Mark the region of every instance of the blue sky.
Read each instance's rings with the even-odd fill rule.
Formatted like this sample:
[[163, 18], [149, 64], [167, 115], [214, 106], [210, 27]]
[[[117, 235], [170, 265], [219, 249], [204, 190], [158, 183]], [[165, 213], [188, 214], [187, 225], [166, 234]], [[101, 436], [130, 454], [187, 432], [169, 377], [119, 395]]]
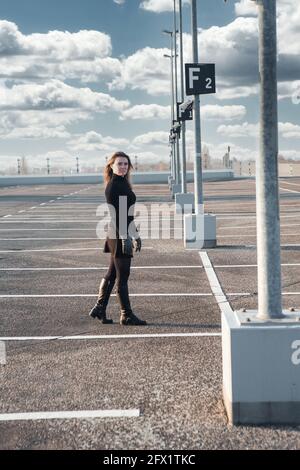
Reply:
[[[168, 59], [163, 58], [169, 47], [169, 39], [160, 32], [165, 28], [170, 29], [173, 23], [172, 0], [54, 0], [50, 2], [38, 0], [10, 0], [0, 4], [0, 161], [2, 169], [15, 166], [17, 157], [26, 156], [30, 167], [40, 166], [49, 156], [53, 165], [74, 166], [75, 156], [80, 156], [81, 166], [92, 164], [103, 165], [106, 156], [119, 149], [138, 156], [141, 161], [168, 161], [169, 149], [167, 144], [170, 124], [170, 79]], [[227, 5], [221, 0], [198, 0], [199, 49], [201, 61], [216, 63], [217, 95], [201, 97], [202, 138], [213, 156], [221, 158], [230, 144], [235, 157], [243, 160], [257, 157], [258, 131], [257, 8], [251, 0], [228, 0]], [[300, 6], [298, 0], [278, 0], [279, 118], [280, 152], [286, 157], [300, 159], [300, 122], [299, 118], [300, 68], [299, 63], [300, 41]], [[186, 63], [191, 61], [190, 13], [189, 0], [184, 0], [184, 54]], [[193, 127], [190, 122], [187, 133], [188, 153], [192, 159], [193, 152]]]

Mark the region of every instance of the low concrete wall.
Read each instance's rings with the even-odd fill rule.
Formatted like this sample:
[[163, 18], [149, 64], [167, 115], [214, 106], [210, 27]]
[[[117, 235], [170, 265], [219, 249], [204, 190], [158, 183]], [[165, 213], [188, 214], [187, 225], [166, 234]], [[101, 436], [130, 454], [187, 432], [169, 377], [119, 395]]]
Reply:
[[[80, 174], [78, 175], [54, 176], [32, 176], [28, 175], [13, 176], [9, 177], [3, 176], [0, 177], [0, 186], [36, 185], [65, 184], [99, 184], [103, 182], [103, 176], [95, 174]], [[169, 172], [141, 172], [132, 174], [132, 181], [136, 184], [167, 184], [168, 180]], [[234, 176], [233, 170], [205, 170], [203, 173], [203, 181], [212, 181], [232, 179]], [[187, 173], [187, 182], [193, 182], [194, 173], [191, 171]]]

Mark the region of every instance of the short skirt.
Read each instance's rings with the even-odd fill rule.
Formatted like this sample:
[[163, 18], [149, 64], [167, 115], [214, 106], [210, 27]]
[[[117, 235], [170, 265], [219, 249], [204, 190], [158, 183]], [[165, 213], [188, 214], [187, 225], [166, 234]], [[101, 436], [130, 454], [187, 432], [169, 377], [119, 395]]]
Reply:
[[123, 258], [131, 258], [134, 256], [132, 255], [126, 255], [122, 253], [122, 243], [120, 239], [107, 237], [104, 244], [103, 252], [106, 253], [110, 253], [114, 256], [112, 257]]

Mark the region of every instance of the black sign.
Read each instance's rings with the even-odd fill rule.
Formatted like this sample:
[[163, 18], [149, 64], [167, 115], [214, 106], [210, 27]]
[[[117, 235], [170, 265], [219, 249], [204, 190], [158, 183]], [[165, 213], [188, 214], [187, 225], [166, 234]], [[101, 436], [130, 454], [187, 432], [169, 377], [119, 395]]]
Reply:
[[182, 109], [181, 107], [182, 103], [180, 102], [178, 103], [177, 104], [177, 120], [180, 121], [184, 121], [193, 120], [193, 102], [191, 102], [191, 105], [185, 109]]
[[185, 64], [185, 73], [186, 91], [186, 95], [211, 94], [216, 92], [215, 79], [215, 64]]

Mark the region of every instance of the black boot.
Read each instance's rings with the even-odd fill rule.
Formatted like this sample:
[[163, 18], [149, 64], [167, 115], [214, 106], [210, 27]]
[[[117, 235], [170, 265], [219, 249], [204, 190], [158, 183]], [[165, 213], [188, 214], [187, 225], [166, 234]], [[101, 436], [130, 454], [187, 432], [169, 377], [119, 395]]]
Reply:
[[106, 309], [112, 290], [114, 286], [114, 282], [107, 280], [104, 277], [101, 281], [99, 289], [98, 301], [90, 312], [89, 315], [93, 318], [97, 318], [104, 324], [112, 324], [114, 320], [106, 318]]
[[147, 322], [138, 318], [132, 311], [129, 298], [128, 288], [128, 284], [124, 284], [120, 284], [118, 288], [117, 293], [118, 298], [121, 308], [120, 324], [123, 325], [135, 325], [139, 326], [148, 324], [147, 323]]

